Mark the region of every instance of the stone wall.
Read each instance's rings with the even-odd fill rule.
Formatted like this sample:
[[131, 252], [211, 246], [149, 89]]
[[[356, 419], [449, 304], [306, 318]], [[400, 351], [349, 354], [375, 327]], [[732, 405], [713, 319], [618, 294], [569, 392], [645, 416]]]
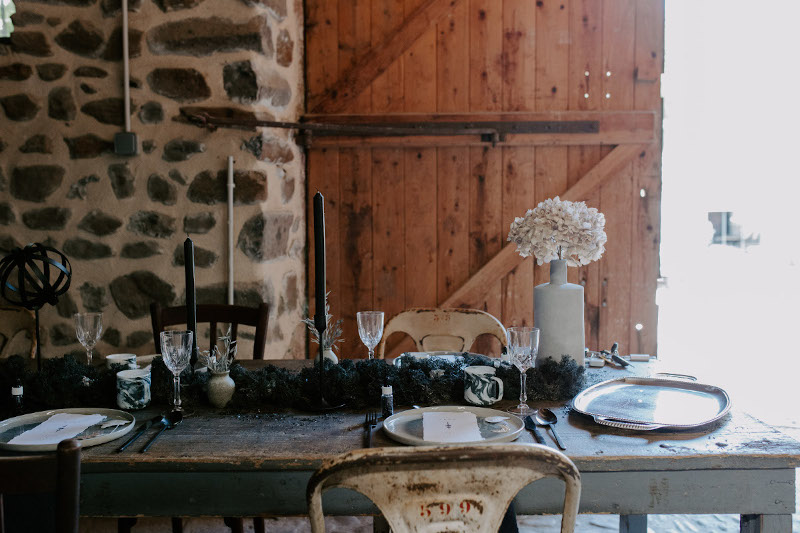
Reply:
[[[79, 349], [70, 316], [79, 310], [104, 312], [105, 333], [98, 352], [154, 353], [148, 307], [151, 301], [175, 305], [185, 301], [182, 243], [188, 234], [195, 241], [198, 302], [226, 303], [227, 233], [226, 175], [227, 155], [235, 157], [235, 302], [253, 306], [264, 300], [271, 304], [267, 357], [305, 357], [305, 332], [299, 324], [304, 312], [304, 176], [302, 155], [285, 130], [218, 129], [214, 133], [181, 120], [182, 113], [208, 107], [219, 113], [296, 121], [302, 104], [302, 2], [295, 0], [129, 0], [132, 126], [139, 139], [139, 156], [114, 156], [112, 140], [123, 124], [120, 0], [17, 0], [16, 29], [9, 44], [0, 45], [0, 254], [29, 242], [42, 242], [62, 250], [72, 261], [72, 286], [56, 307], [42, 310], [45, 355], [54, 356]], [[244, 345], [239, 354], [251, 353]]]

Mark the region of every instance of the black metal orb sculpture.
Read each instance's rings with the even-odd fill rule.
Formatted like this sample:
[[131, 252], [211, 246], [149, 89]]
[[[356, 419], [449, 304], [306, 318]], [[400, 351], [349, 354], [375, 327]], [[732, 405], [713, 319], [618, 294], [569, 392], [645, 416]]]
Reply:
[[37, 363], [41, 370], [41, 344], [39, 334], [39, 311], [45, 304], [56, 305], [59, 297], [69, 289], [71, 278], [71, 267], [67, 258], [62, 252], [39, 243], [33, 243], [21, 248], [16, 248], [0, 261], [0, 293], [8, 303], [35, 311], [36, 325]]
[[39, 243], [33, 243], [21, 248], [16, 248], [0, 261], [0, 289], [5, 300], [12, 304], [34, 310], [41, 309], [45, 304], [56, 305], [59, 296], [65, 293], [69, 288], [71, 280], [71, 267], [69, 261], [63, 253], [53, 248], [45, 246]]

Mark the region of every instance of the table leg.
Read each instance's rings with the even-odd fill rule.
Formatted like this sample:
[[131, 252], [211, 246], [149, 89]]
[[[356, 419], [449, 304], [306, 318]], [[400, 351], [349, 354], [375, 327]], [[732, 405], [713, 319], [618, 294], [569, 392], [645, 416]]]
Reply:
[[373, 517], [373, 533], [390, 533], [390, 528], [388, 523], [382, 515], [378, 515]]
[[740, 533], [791, 533], [792, 529], [792, 515], [788, 514], [774, 515], [767, 515], [749, 514], [740, 516]]
[[619, 533], [647, 533], [648, 530], [647, 525], [647, 514], [643, 515], [620, 515], [619, 526]]

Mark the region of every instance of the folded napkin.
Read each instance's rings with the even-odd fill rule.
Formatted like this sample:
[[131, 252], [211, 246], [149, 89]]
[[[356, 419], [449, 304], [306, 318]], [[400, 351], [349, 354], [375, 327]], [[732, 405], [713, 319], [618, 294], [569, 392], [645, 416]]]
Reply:
[[56, 444], [65, 439], [73, 438], [91, 426], [102, 422], [106, 417], [100, 414], [86, 415], [63, 413], [59, 413], [52, 416], [37, 426], [11, 439], [8, 444], [34, 445], [49, 444]]
[[474, 413], [468, 412], [423, 412], [423, 437], [424, 441], [453, 443], [462, 442], [473, 442], [483, 440], [478, 427], [477, 417]]

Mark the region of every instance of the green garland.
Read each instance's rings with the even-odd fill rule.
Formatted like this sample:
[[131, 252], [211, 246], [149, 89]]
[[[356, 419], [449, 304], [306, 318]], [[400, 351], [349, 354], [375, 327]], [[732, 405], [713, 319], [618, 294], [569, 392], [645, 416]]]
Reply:
[[[330, 403], [342, 403], [355, 408], [378, 405], [381, 385], [393, 385], [396, 405], [410, 405], [463, 404], [463, 365], [488, 365], [496, 367], [496, 374], [504, 383], [504, 399], [515, 400], [519, 398], [520, 375], [517, 369], [510, 364], [479, 355], [463, 353], [464, 362], [450, 362], [439, 359], [408, 359], [399, 367], [388, 364], [383, 360], [343, 360], [337, 365], [326, 361], [325, 396]], [[79, 363], [74, 357], [68, 355], [62, 358], [44, 360], [41, 372], [30, 372], [26, 359], [15, 357], [0, 361], [0, 417], [5, 418], [11, 414], [10, 388], [19, 378], [24, 386], [25, 411], [82, 406], [114, 407], [116, 398], [116, 372], [124, 367], [117, 365], [109, 370]], [[319, 374], [317, 366], [305, 368], [297, 373], [271, 364], [252, 372], [235, 363], [230, 373], [236, 384], [236, 391], [227, 409], [241, 412], [276, 408], [300, 408], [313, 402], [319, 391]], [[565, 401], [573, 397], [586, 386], [585, 368], [566, 356], [560, 362], [548, 359], [528, 372], [527, 386], [529, 400]], [[205, 372], [190, 373], [187, 369], [181, 376], [183, 402], [188, 405], [207, 404], [205, 389], [210, 375]], [[159, 356], [153, 361], [151, 391], [154, 404], [169, 405], [171, 393], [171, 374]]]

